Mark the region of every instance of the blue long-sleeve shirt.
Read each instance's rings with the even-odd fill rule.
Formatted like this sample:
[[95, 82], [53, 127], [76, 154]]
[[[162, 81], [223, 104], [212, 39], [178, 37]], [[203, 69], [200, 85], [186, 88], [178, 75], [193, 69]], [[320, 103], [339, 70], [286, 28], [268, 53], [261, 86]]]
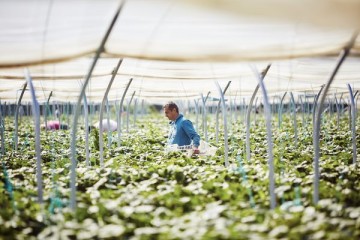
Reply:
[[194, 146], [197, 147], [200, 145], [200, 137], [196, 131], [195, 130], [191, 121], [186, 119], [182, 114], [179, 114], [179, 115], [175, 121], [171, 121], [170, 124], [170, 129], [169, 133], [168, 144], [176, 144], [179, 146], [190, 145], [192, 141]]

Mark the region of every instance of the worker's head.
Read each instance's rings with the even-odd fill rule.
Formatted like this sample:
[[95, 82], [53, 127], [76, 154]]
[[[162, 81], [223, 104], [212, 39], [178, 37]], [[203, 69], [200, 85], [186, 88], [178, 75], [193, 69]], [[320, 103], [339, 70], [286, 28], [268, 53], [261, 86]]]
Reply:
[[168, 119], [173, 121], [177, 118], [179, 114], [179, 110], [177, 105], [173, 102], [170, 102], [168, 103], [163, 107], [165, 115]]

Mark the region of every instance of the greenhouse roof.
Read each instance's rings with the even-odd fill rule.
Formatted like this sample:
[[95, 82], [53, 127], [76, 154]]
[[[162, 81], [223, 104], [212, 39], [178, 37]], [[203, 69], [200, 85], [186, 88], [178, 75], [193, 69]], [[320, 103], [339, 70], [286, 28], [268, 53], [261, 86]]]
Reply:
[[[213, 97], [218, 97], [218, 91], [214, 82], [218, 81], [223, 88], [231, 80], [232, 82], [226, 95], [239, 98], [251, 96], [258, 82], [250, 66], [255, 66], [260, 72], [271, 62], [271, 67], [265, 79], [265, 84], [271, 95], [281, 94], [287, 91], [316, 93], [328, 79], [336, 64], [338, 55], [344, 47], [348, 46], [355, 32], [360, 26], [360, 1], [351, 0], [343, 1], [320, 0], [316, 1], [246, 0], [215, 0], [211, 1], [197, 0], [129, 0], [124, 3], [119, 16], [105, 44], [104, 51], [96, 65], [86, 91], [89, 101], [98, 102], [102, 100], [113, 71], [120, 58], [124, 58], [108, 96], [108, 100], [119, 100], [130, 78], [134, 78], [128, 92], [135, 92], [135, 96], [151, 102], [162, 103], [170, 99], [195, 99], [210, 92]], [[51, 91], [53, 101], [76, 101], [95, 55], [121, 1], [81, 0], [77, 1], [61, 0], [63, 1], [3, 0], [0, 4], [0, 100], [15, 103], [25, 82], [24, 69], [28, 68], [33, 80], [39, 102], [46, 101]], [[332, 85], [332, 91], [339, 93], [347, 91], [346, 82], [356, 88], [360, 77], [359, 64], [360, 40], [358, 37], [353, 44], [350, 55], [343, 64]], [[25, 93], [23, 101], [30, 101], [30, 94]]]

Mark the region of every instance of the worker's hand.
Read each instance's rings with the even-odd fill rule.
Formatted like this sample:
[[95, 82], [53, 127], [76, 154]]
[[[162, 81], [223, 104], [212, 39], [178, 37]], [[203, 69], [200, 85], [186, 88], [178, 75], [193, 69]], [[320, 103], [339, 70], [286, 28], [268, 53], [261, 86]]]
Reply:
[[193, 154], [195, 155], [196, 154], [200, 154], [200, 153], [199, 149], [195, 148], [197, 149], [194, 149]]

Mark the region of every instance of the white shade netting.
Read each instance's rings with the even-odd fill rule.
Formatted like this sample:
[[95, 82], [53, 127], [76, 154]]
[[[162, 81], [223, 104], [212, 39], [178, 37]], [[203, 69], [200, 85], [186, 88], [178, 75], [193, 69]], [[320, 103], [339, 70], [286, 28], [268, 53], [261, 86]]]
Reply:
[[[272, 65], [265, 79], [266, 86], [270, 94], [279, 94], [285, 91], [301, 92], [306, 91], [317, 92], [326, 81], [336, 62], [336, 57], [349, 42], [354, 32], [360, 25], [360, 17], [357, 10], [360, 6], [359, 1], [307, 1], [290, 3], [286, 1], [219, 1], [203, 1], [127, 0], [105, 46], [105, 50], [97, 64], [87, 88], [86, 94], [90, 101], [101, 102], [112, 73], [120, 58], [124, 58], [108, 96], [108, 100], [120, 100], [129, 78], [134, 78], [128, 93], [151, 102], [161, 102], [172, 99], [198, 99], [201, 94], [205, 95], [209, 92], [214, 97], [218, 95], [215, 80], [224, 88], [228, 81], [232, 81], [226, 95], [239, 98], [251, 96], [257, 84], [257, 79], [249, 66], [254, 64], [260, 72], [271, 62]], [[52, 100], [61, 101], [76, 101], [94, 55], [121, 1], [0, 1], [0, 97], [2, 101], [15, 102], [25, 81], [24, 68], [28, 68], [32, 77], [39, 101], [45, 101], [52, 91]], [[360, 43], [358, 38], [351, 50], [352, 57], [346, 60], [332, 86], [332, 92], [346, 92], [346, 82], [356, 87], [360, 76], [358, 72]], [[23, 101], [30, 101], [30, 95], [25, 93]]]

